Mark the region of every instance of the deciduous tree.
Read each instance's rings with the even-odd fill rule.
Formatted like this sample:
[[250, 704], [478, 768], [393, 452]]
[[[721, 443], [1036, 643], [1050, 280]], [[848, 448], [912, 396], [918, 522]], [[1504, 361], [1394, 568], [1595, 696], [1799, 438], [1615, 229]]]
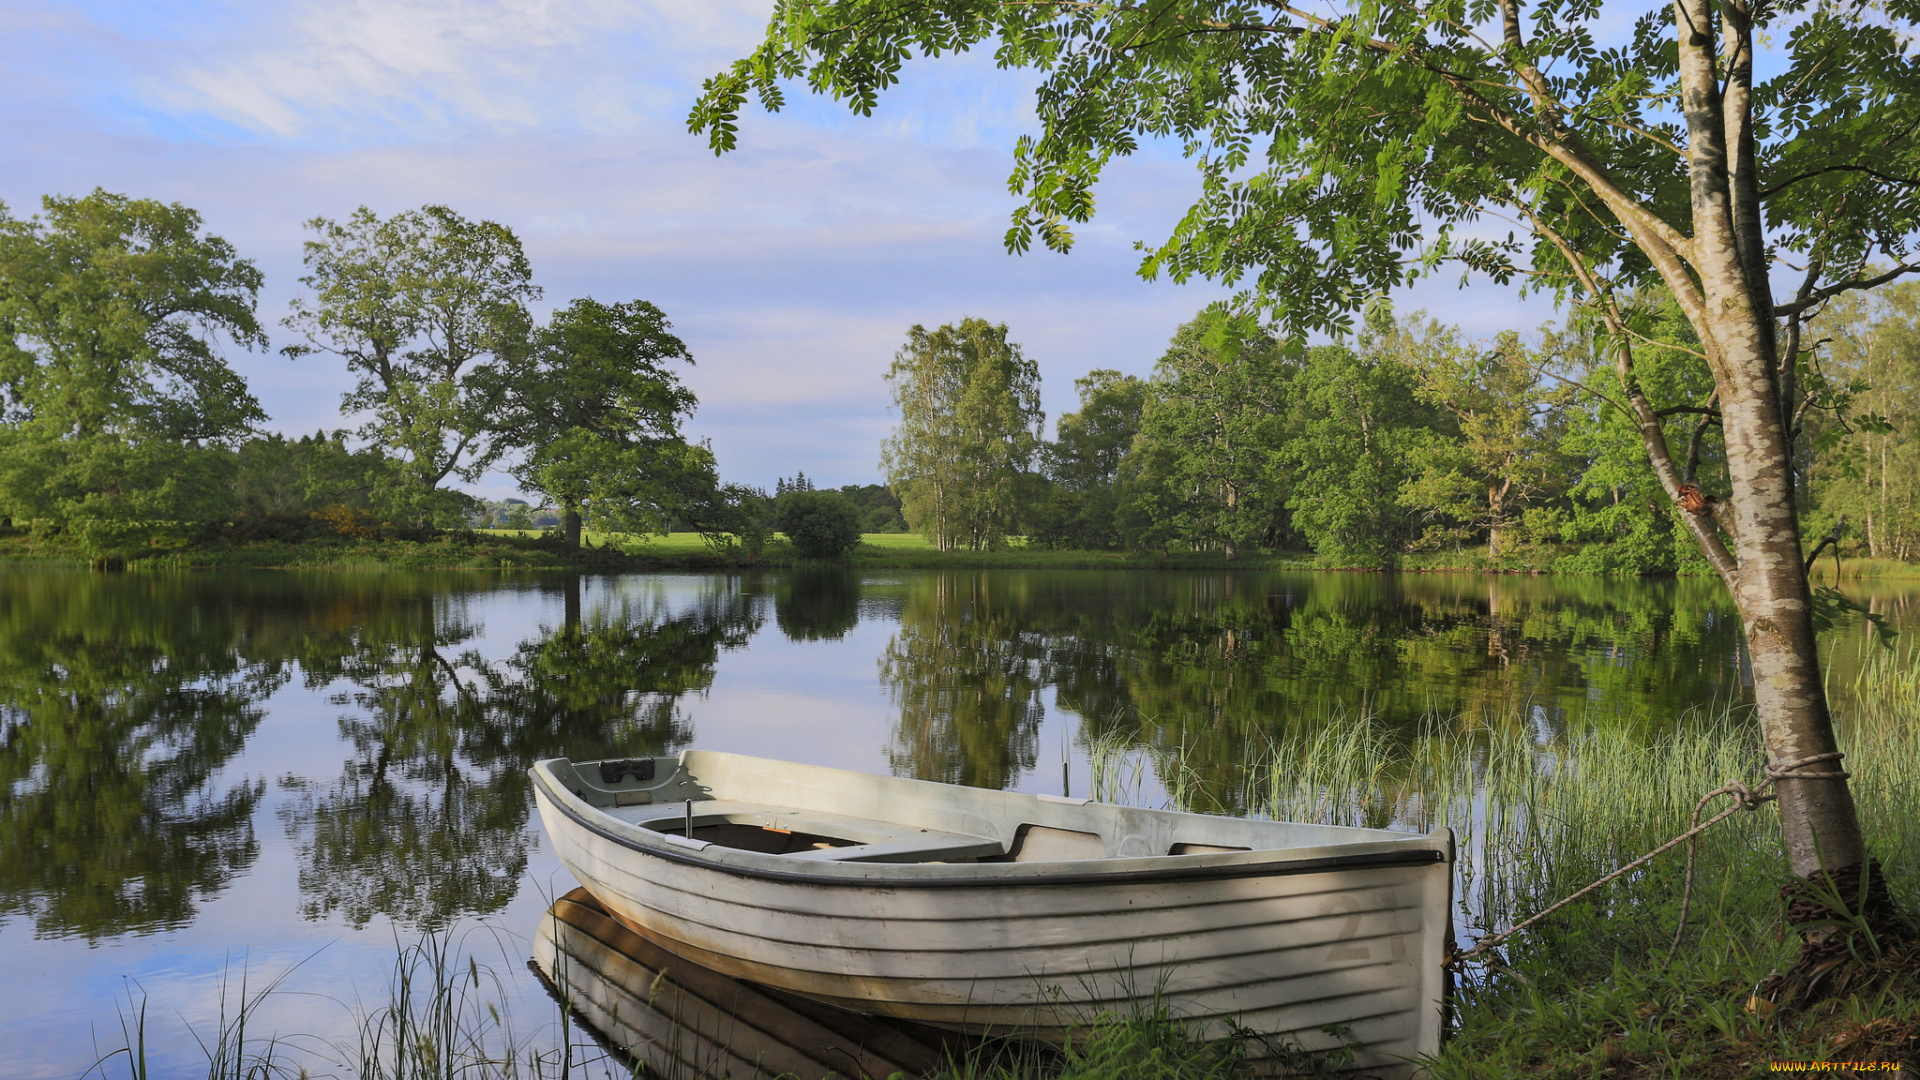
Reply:
[[861, 523], [859, 512], [848, 498], [839, 491], [789, 491], [777, 499], [777, 524], [800, 556], [812, 559], [832, 559], [844, 556], [860, 543]]
[[1417, 316], [1394, 326], [1381, 344], [1410, 367], [1418, 382], [1420, 397], [1451, 415], [1458, 438], [1434, 440], [1420, 462], [1421, 471], [1401, 493], [1401, 501], [1426, 511], [1432, 518], [1428, 533], [1453, 531], [1457, 539], [1484, 534], [1489, 558], [1505, 554], [1504, 541], [1529, 506], [1562, 493], [1567, 464], [1559, 449], [1565, 426], [1563, 412], [1571, 388], [1553, 378], [1559, 341], [1551, 336], [1538, 347], [1528, 346], [1514, 331], [1503, 332], [1491, 344], [1469, 344], [1454, 330]]
[[882, 465], [891, 488], [901, 497], [909, 525], [926, 534], [942, 551], [964, 546], [974, 551], [999, 546], [1015, 516], [1021, 479], [1030, 471], [1041, 433], [1038, 369], [1007, 336], [1007, 326], [970, 318], [929, 331], [916, 324], [887, 374], [901, 421], [883, 447]]
[[307, 340], [282, 350], [293, 358], [321, 351], [341, 358], [356, 378], [355, 387], [342, 398], [344, 411], [367, 416], [358, 436], [400, 458], [404, 466], [381, 498], [389, 515], [409, 523], [446, 524], [461, 517], [465, 499], [440, 487], [449, 475], [474, 481], [507, 449], [498, 421], [506, 393], [524, 369], [531, 321], [525, 304], [541, 295], [519, 241], [508, 227], [489, 221], [472, 221], [444, 206], [432, 205], [384, 219], [362, 206], [343, 223], [316, 216], [307, 225], [318, 237], [305, 243], [305, 284], [312, 296], [297, 298], [284, 324]]
[[524, 453], [511, 469], [523, 487], [543, 493], [559, 507], [566, 544], [578, 548], [584, 521], [600, 528], [632, 532], [664, 532], [669, 521], [716, 486], [714, 459], [708, 447], [687, 442], [679, 427], [695, 408], [695, 396], [681, 384], [672, 365], [693, 360], [660, 309], [645, 301], [606, 304], [581, 298], [555, 314], [537, 336], [530, 367], [508, 387], [507, 405], [498, 421]]
[[1117, 547], [1123, 542], [1118, 527], [1121, 493], [1119, 479], [1121, 462], [1138, 436], [1149, 393], [1147, 381], [1109, 369], [1098, 369], [1075, 381], [1080, 408], [1057, 419], [1056, 440], [1044, 446], [1042, 452], [1047, 479], [1053, 484], [1046, 501], [1037, 514], [1032, 537], [1054, 547], [1105, 549]]
[[1286, 464], [1281, 454], [1286, 390], [1285, 364], [1277, 343], [1250, 319], [1212, 310], [1180, 328], [1158, 363], [1135, 448], [1145, 463], [1133, 473], [1132, 503], [1156, 508], [1146, 512], [1187, 542], [1234, 558], [1241, 548], [1264, 541], [1282, 525], [1287, 492]]
[[1332, 344], [1305, 350], [1291, 384], [1293, 418], [1284, 449], [1295, 477], [1287, 502], [1292, 524], [1322, 558], [1346, 565], [1389, 565], [1417, 534], [1416, 515], [1401, 498], [1422, 463], [1455, 434], [1442, 411], [1418, 399], [1415, 377], [1410, 368], [1368, 341], [1359, 350]]
[[15, 220], [0, 205], [0, 402], [0, 498], [6, 514], [64, 525], [96, 554], [134, 542], [158, 529], [220, 516], [229, 508], [228, 461], [206, 449], [235, 441], [265, 417], [256, 400], [219, 352], [222, 339], [242, 348], [264, 347], [267, 340], [254, 314], [262, 275], [225, 240], [203, 233], [200, 215], [187, 207], [98, 191], [81, 198], [48, 196], [41, 216]]
[[1855, 389], [1856, 417], [1814, 414], [1808, 418], [1821, 452], [1809, 463], [1815, 495], [1815, 533], [1825, 533], [1844, 517], [1847, 546], [1869, 557], [1911, 560], [1920, 554], [1920, 385], [1920, 283], [1905, 282], [1871, 294], [1839, 297], [1818, 322], [1815, 336], [1827, 339], [1825, 376]]

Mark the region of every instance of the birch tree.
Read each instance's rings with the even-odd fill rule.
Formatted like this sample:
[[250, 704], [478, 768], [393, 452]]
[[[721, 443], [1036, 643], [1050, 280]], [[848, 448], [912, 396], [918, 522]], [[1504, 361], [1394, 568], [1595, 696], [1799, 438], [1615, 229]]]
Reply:
[[1041, 434], [1038, 369], [1007, 336], [1007, 327], [971, 318], [930, 331], [916, 324], [887, 374], [901, 422], [883, 446], [882, 465], [890, 487], [901, 499], [909, 526], [927, 535], [940, 550], [998, 548], [1015, 517], [1021, 478], [1030, 472]]

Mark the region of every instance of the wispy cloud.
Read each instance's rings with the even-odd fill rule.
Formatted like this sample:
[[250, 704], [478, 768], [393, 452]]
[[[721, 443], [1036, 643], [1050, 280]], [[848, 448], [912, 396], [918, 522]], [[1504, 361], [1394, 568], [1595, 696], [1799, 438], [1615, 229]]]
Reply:
[[597, 0], [353, 0], [337, 3], [307, 1], [281, 6], [238, 4], [204, 9], [209, 33], [186, 35], [170, 43], [167, 59], [146, 86], [157, 106], [179, 117], [198, 116], [265, 137], [350, 145], [439, 137], [471, 128], [619, 130], [655, 110], [686, 83], [691, 65], [711, 64], [750, 45], [765, 16], [754, 3], [644, 4]]

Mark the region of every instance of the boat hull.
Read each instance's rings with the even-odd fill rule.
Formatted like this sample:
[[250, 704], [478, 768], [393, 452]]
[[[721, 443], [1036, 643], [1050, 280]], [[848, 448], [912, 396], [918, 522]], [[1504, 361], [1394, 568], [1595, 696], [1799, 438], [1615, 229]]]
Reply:
[[1248, 861], [1250, 856], [1122, 859], [1059, 864], [1051, 874], [1026, 866], [899, 868], [902, 873], [861, 876], [716, 863], [706, 853], [653, 843], [596, 820], [548, 785], [536, 784], [539, 809], [560, 859], [612, 916], [676, 954], [726, 975], [863, 1012], [972, 1032], [1017, 1030], [1056, 1037], [1107, 1011], [1162, 1009], [1213, 1036], [1251, 1030], [1256, 1057], [1286, 1045], [1309, 1051], [1351, 1047], [1353, 1067], [1382, 1075], [1409, 1074], [1411, 1061], [1439, 1050], [1450, 891], [1450, 851], [1407, 849]]
[[611, 919], [583, 887], [559, 899], [543, 917], [533, 939], [533, 962], [552, 993], [626, 1059], [644, 1065], [652, 1075], [700, 1080], [763, 1080], [770, 1076], [812, 1079], [839, 1074], [875, 1077], [927, 1075], [967, 1049], [965, 1036], [862, 1015], [737, 981], [693, 964]]

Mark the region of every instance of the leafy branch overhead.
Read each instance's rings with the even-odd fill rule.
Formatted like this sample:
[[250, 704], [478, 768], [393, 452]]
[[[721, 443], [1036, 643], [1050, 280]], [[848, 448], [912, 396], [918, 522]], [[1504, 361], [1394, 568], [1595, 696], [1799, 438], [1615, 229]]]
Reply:
[[[1692, 305], [1700, 302], [1688, 268], [1700, 256], [1691, 227], [1691, 135], [1667, 6], [1651, 5], [1622, 33], [1590, 2], [1354, 3], [1335, 17], [1283, 3], [910, 2], [781, 2], [760, 48], [708, 82], [688, 121], [720, 153], [736, 146], [739, 113], [751, 93], [769, 110], [783, 106], [782, 81], [797, 79], [867, 115], [910, 59], [992, 47], [997, 65], [1043, 72], [1035, 103], [1041, 131], [1017, 142], [1009, 187], [1019, 199], [1006, 244], [1024, 252], [1035, 238], [1062, 252], [1094, 211], [1093, 187], [1108, 165], [1152, 140], [1175, 143], [1200, 166], [1200, 194], [1168, 238], [1147, 250], [1141, 273], [1248, 283], [1247, 297], [1292, 330], [1347, 330], [1364, 300], [1449, 262], [1566, 295], [1586, 290], [1555, 236], [1614, 288], [1663, 283]], [[1920, 77], [1900, 35], [1913, 3], [1724, 4], [1723, 46], [1724, 96], [1750, 98], [1753, 117], [1712, 137], [1753, 144], [1755, 175], [1728, 178], [1755, 191], [1773, 229], [1768, 252], [1778, 260], [1821, 268], [1801, 304], [1861, 282], [1874, 257], [1905, 271], [1916, 218]], [[1771, 33], [1787, 42], [1770, 78], [1756, 78], [1754, 38]]]

